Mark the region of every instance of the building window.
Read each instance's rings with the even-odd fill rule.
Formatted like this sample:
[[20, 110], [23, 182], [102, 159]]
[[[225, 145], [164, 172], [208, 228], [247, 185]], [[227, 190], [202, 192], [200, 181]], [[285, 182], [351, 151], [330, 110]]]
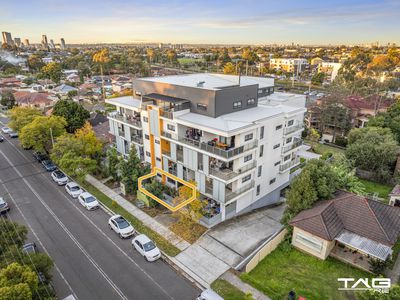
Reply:
[[157, 157], [156, 160], [160, 162], [161, 162], [161, 159]]
[[148, 117], [143, 116], [145, 117], [143, 117], [143, 122], [148, 122]]
[[270, 180], [269, 183], [270, 185], [274, 183], [276, 180], [276, 178], [274, 178]]
[[286, 144], [287, 144], [291, 142], [292, 142], [292, 137], [290, 137], [286, 139]]
[[149, 140], [149, 135], [145, 134], [145, 139]]
[[242, 106], [242, 101], [235, 101], [237, 102], [233, 102], [233, 109], [240, 109]]
[[167, 124], [167, 129], [171, 131], [174, 131], [175, 133], [175, 126], [170, 124]]
[[245, 135], [245, 139], [243, 140], [248, 141], [253, 139], [253, 134], [252, 133], [250, 134]]
[[277, 127], [276, 125], [276, 130], [278, 130], [282, 129], [283, 126], [282, 125], [278, 125]]
[[251, 175], [249, 174], [250, 175], [246, 175], [246, 176], [242, 178], [242, 183], [243, 183], [250, 180], [251, 179]]
[[259, 157], [262, 157], [263, 155], [263, 153], [264, 145], [261, 145], [260, 148], [260, 152]]
[[322, 242], [310, 237], [298, 233], [297, 232], [295, 241], [319, 253], [321, 252], [322, 248]]
[[264, 137], [264, 127], [263, 125], [260, 129], [260, 139], [263, 139]]
[[275, 162], [274, 166], [278, 166], [280, 163], [280, 161], [276, 161], [278, 162]]
[[280, 144], [277, 144], [273, 146], [273, 149], [276, 149], [280, 147]]
[[207, 109], [207, 105], [198, 103], [197, 105], [197, 109], [199, 110], [206, 111]]
[[262, 166], [259, 166], [258, 169], [258, 176], [259, 178], [262, 174]]
[[157, 144], [160, 144], [160, 141], [156, 139], [156, 140], [153, 141]]
[[250, 154], [244, 157], [244, 162], [248, 162], [248, 161], [252, 160], [252, 154]]
[[287, 125], [288, 127], [293, 125], [294, 124], [294, 120], [289, 120], [291, 121], [288, 121]]
[[262, 94], [263, 92], [263, 90], [262, 89], [258, 89], [258, 94]]
[[257, 197], [260, 193], [260, 185], [257, 185], [256, 191], [256, 195]]
[[291, 157], [291, 155], [288, 155], [284, 157], [284, 161], [286, 161], [290, 159]]
[[254, 105], [255, 103], [255, 99], [253, 98], [251, 98], [247, 100], [247, 105], [249, 106], [250, 105]]
[[150, 157], [151, 155], [151, 153], [147, 151], [146, 152], [146, 156]]

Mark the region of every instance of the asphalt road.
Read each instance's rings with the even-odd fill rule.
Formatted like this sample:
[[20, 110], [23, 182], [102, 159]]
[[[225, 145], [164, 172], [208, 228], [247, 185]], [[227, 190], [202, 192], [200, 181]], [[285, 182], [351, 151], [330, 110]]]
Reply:
[[[5, 141], [0, 144], [0, 195], [11, 204], [11, 211], [8, 218], [19, 223], [27, 225], [29, 230], [28, 240], [36, 242], [40, 251], [47, 252], [55, 262], [53, 273], [53, 284], [57, 294], [60, 299], [72, 294], [78, 299], [84, 300], [95, 299], [193, 299], [201, 292], [167, 264], [161, 260], [151, 263], [146, 262], [131, 246], [131, 240], [121, 240], [107, 225], [108, 215], [100, 209], [93, 211], [86, 211], [81, 205], [66, 194], [63, 187], [57, 186], [51, 179], [50, 175], [33, 159], [32, 152], [20, 149], [17, 138], [12, 140], [7, 137]], [[0, 118], [1, 122], [5, 123], [6, 119]], [[5, 126], [0, 123], [0, 127]]]

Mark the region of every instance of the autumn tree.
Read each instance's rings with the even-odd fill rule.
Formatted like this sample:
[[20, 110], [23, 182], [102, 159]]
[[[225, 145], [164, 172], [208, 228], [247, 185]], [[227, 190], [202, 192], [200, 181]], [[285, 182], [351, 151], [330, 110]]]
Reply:
[[229, 62], [224, 65], [223, 70], [224, 74], [236, 74], [236, 72], [235, 65], [231, 62]]
[[40, 56], [33, 54], [28, 57], [28, 64], [29, 68], [35, 71], [39, 71], [44, 65], [43, 61], [41, 60]]
[[42, 112], [36, 108], [26, 107], [17, 106], [10, 110], [9, 114], [10, 120], [9, 126], [14, 130], [18, 132], [20, 132], [23, 127], [31, 123], [36, 117], [41, 116], [42, 116]]
[[44, 78], [46, 78], [50, 79], [56, 83], [59, 83], [61, 79], [63, 73], [62, 72], [62, 68], [60, 63], [54, 62], [52, 62], [42, 67], [41, 72]]
[[107, 48], [103, 48], [103, 49], [95, 53], [92, 58], [94, 62], [99, 64], [100, 68], [101, 75], [102, 79], [102, 88], [103, 98], [105, 98], [104, 79], [103, 69], [105, 64], [109, 62], [110, 62], [109, 51]]
[[34, 119], [31, 123], [25, 126], [21, 129], [20, 136], [20, 141], [22, 145], [26, 148], [32, 147], [36, 151], [44, 152], [45, 151], [51, 149], [52, 141], [66, 132], [65, 129], [67, 123], [63, 117], [55, 116], [39, 116]]

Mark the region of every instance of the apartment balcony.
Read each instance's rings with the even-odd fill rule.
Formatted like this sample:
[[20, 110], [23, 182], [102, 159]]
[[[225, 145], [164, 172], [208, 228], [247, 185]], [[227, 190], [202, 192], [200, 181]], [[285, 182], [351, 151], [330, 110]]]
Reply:
[[300, 159], [301, 158], [297, 157], [295, 159], [288, 162], [284, 163], [279, 166], [279, 169], [280, 173], [283, 173], [289, 170], [293, 167], [298, 165], [299, 163], [300, 165]]
[[254, 188], [255, 183], [253, 179], [249, 184], [243, 186], [235, 191], [231, 191], [227, 189], [226, 190], [225, 198], [225, 202], [227, 202], [233, 199], [250, 190], [253, 188]]
[[141, 145], [143, 145], [143, 137], [139, 135], [131, 135], [131, 141], [134, 143]]
[[244, 166], [236, 171], [234, 171], [228, 168], [210, 167], [209, 169], [209, 173], [214, 176], [217, 177], [222, 180], [227, 181], [231, 180], [240, 175], [246, 172], [255, 168], [256, 166], [256, 161], [254, 161]]
[[119, 128], [118, 129], [118, 135], [123, 138], [125, 138], [125, 132]]
[[295, 139], [293, 143], [289, 145], [283, 147], [282, 152], [283, 154], [295, 149], [299, 147], [303, 144], [303, 141], [300, 139]]
[[141, 120], [140, 122], [140, 117], [131, 116], [127, 115], [122, 115], [117, 112], [113, 112], [108, 114], [108, 118], [111, 119], [118, 121], [123, 122], [129, 125], [131, 125], [137, 128], [141, 129], [142, 127]]
[[229, 148], [225, 145], [220, 145], [216, 144], [212, 141], [209, 141], [208, 143], [197, 140], [184, 137], [178, 137], [178, 139], [173, 139], [170, 133], [163, 132], [161, 135], [165, 137], [199, 149], [207, 152], [221, 157], [227, 159], [234, 157], [249, 150], [256, 148], [258, 144], [257, 139], [251, 142], [244, 145], [232, 148]]
[[293, 133], [297, 131], [305, 129], [304, 128], [304, 124], [300, 123], [289, 127], [284, 128], [284, 134], [287, 135]]

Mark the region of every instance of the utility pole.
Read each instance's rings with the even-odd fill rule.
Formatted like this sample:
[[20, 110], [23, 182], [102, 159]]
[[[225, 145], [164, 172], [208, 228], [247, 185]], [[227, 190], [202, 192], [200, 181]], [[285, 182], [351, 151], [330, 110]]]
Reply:
[[54, 140], [52, 130], [52, 128], [50, 128], [50, 133], [52, 145], [53, 148], [54, 146]]

